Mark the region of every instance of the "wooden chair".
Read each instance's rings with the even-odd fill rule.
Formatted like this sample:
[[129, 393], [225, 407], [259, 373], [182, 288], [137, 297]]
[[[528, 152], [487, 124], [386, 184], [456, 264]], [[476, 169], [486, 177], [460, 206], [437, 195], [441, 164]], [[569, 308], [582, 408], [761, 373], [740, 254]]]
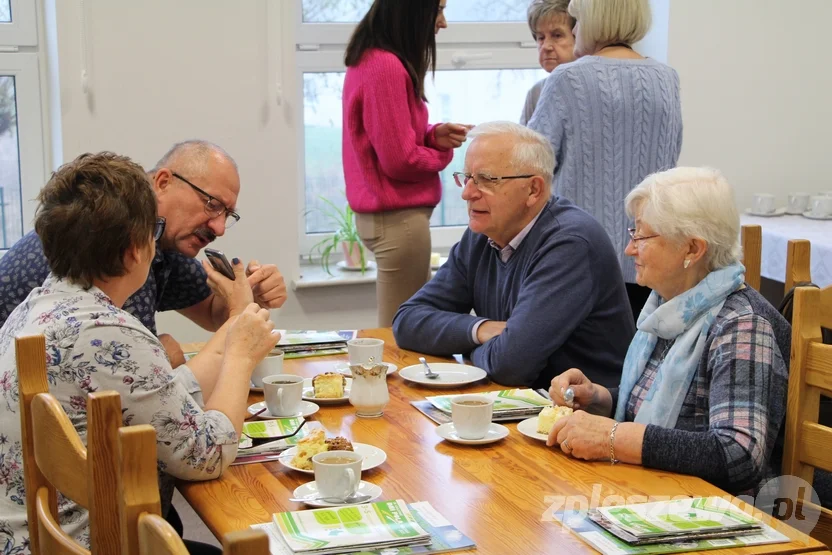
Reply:
[[811, 283], [811, 271], [810, 267], [811, 255], [811, 245], [809, 240], [798, 239], [798, 240], [789, 240], [787, 249], [786, 272], [784, 283], [784, 294], [786, 294], [794, 288], [797, 283]]
[[[157, 478], [156, 432], [150, 425], [123, 427], [118, 431], [119, 441], [119, 497], [122, 504], [120, 509], [122, 529], [126, 532], [123, 536], [122, 552], [126, 555], [188, 555], [187, 548], [172, 526], [160, 516], [160, 501]], [[268, 537], [263, 531], [247, 530], [228, 534], [223, 540], [224, 555], [269, 555]]]
[[87, 401], [87, 448], [82, 442], [60, 404], [48, 391], [44, 336], [21, 337], [15, 340], [22, 436], [24, 477], [31, 552], [35, 555], [89, 554], [62, 530], [58, 522], [57, 491], [89, 510], [91, 550], [95, 553], [120, 554], [120, 532], [118, 522], [118, 503], [115, 495], [117, 463], [116, 442], [118, 428], [122, 424], [120, 397], [116, 392], [101, 392], [90, 394]]
[[[823, 289], [811, 287], [800, 287], [795, 290], [790, 373], [789, 378], [783, 466], [783, 474], [797, 476], [812, 484], [815, 468], [832, 471], [832, 428], [818, 424], [820, 395], [832, 396], [832, 346], [821, 343], [822, 327], [832, 328], [832, 285]], [[832, 511], [813, 505], [811, 510], [820, 512], [820, 520], [810, 535], [832, 547]], [[781, 492], [784, 496], [797, 501], [797, 505], [804, 505], [795, 492]]]
[[761, 283], [761, 264], [762, 242], [762, 229], [760, 225], [743, 225], [741, 228], [741, 239], [743, 254], [743, 265], [746, 267], [745, 282], [759, 292]]

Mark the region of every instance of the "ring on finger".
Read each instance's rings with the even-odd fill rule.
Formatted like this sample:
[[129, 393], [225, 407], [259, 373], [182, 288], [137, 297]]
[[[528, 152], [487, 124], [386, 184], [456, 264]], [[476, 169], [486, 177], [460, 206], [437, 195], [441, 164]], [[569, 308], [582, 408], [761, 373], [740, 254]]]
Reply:
[[571, 449], [568, 444], [568, 440], [564, 440], [562, 443], [562, 447], [565, 449], [570, 451], [571, 453]]

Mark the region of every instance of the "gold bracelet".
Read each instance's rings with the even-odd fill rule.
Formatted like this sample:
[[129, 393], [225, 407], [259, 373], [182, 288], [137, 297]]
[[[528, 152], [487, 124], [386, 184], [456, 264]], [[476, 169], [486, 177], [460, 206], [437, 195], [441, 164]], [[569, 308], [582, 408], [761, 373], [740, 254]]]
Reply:
[[616, 421], [613, 426], [610, 433], [610, 461], [613, 465], [620, 462], [615, 456], [614, 444], [615, 434], [618, 426], [620, 422]]

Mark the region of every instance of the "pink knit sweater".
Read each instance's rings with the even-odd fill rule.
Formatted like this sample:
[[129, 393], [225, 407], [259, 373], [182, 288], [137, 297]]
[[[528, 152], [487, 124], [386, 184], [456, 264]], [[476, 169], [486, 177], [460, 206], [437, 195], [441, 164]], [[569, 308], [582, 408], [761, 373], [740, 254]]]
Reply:
[[433, 133], [435, 126], [428, 126], [428, 111], [424, 102], [420, 99], [404, 66], [394, 54], [383, 50], [373, 49], [366, 52], [357, 66], [348, 68], [343, 89], [343, 142], [342, 147], [347, 199], [352, 209], [358, 213], [370, 213], [407, 208], [436, 206], [441, 198], [441, 185], [438, 173], [449, 164], [454, 151], [441, 149], [435, 145]]

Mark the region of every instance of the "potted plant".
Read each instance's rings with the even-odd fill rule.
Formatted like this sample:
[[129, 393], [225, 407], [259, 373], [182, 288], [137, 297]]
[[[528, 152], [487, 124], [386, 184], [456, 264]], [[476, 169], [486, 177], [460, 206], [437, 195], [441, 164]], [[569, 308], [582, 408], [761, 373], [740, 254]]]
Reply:
[[355, 215], [348, 203], [344, 202], [344, 207], [340, 208], [327, 198], [320, 197], [323, 205], [316, 209], [327, 217], [335, 228], [331, 237], [326, 237], [312, 247], [309, 257], [311, 261], [313, 253], [317, 252], [321, 257], [321, 263], [323, 268], [329, 275], [333, 275], [330, 270], [329, 264], [330, 256], [340, 248], [343, 252], [346, 268], [360, 270], [363, 274], [366, 270], [367, 265], [363, 246], [357, 231], [355, 220]]

